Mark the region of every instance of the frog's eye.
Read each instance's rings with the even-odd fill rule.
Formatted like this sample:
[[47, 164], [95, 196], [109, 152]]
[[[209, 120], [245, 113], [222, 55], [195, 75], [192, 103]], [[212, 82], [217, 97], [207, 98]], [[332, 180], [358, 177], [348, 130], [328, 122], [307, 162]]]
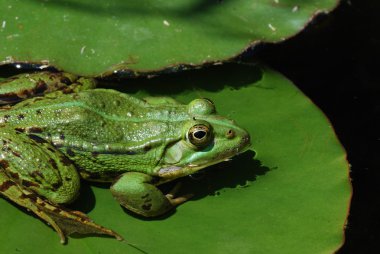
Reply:
[[201, 124], [197, 124], [190, 128], [190, 130], [188, 132], [188, 138], [189, 142], [198, 148], [200, 148], [208, 145], [212, 139], [212, 132], [208, 126]]

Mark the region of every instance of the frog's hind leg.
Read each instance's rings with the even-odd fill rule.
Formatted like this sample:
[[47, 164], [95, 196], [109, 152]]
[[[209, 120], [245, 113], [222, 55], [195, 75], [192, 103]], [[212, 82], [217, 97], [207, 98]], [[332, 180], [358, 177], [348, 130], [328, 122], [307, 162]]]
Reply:
[[54, 208], [53, 206], [49, 207], [49, 204], [44, 201], [36, 195], [26, 190], [24, 190], [16, 183], [12, 180], [2, 171], [0, 171], [0, 193], [7, 198], [17, 204], [36, 214], [40, 218], [50, 224], [59, 235], [61, 239], [61, 242], [65, 242], [65, 234], [62, 230], [57, 224], [44, 210], [48, 210]]
[[22, 189], [2, 171], [0, 171], [0, 193], [6, 197], [10, 200], [23, 207], [30, 211], [34, 212], [37, 216], [51, 225], [56, 231], [60, 235], [61, 241], [65, 242], [65, 235], [58, 225], [57, 225], [53, 219], [52, 219], [39, 208], [39, 206], [45, 206], [44, 202], [37, 196], [32, 193]]
[[61, 242], [65, 242], [66, 236], [73, 233], [88, 234], [106, 234], [121, 240], [121, 237], [116, 233], [93, 222], [83, 213], [76, 211], [71, 211], [58, 205], [73, 201], [76, 197], [79, 191], [79, 177], [74, 166], [61, 152], [57, 150], [49, 143], [37, 136], [20, 133], [14, 131], [8, 128], [3, 128], [0, 132], [1, 139], [0, 144], [0, 194], [19, 205], [31, 211], [54, 228], [61, 238]]
[[39, 72], [37, 73], [16, 75], [7, 79], [0, 83], [0, 105], [13, 104], [29, 98], [50, 94], [53, 96], [81, 91], [91, 89], [96, 87], [96, 83], [94, 79], [88, 79], [79, 77], [72, 74], [61, 72], [54, 73], [50, 72]]
[[112, 231], [94, 223], [84, 214], [77, 211], [69, 211], [63, 208], [53, 204], [41, 198], [34, 193], [27, 190], [21, 187], [11, 179], [2, 171], [0, 171], [0, 194], [6, 197], [10, 200], [32, 212], [53, 227], [60, 237], [62, 243], [66, 243], [66, 236], [72, 233], [78, 233], [87, 234], [91, 233], [98, 234], [106, 234], [114, 237], [120, 240], [122, 239], [119, 235]]

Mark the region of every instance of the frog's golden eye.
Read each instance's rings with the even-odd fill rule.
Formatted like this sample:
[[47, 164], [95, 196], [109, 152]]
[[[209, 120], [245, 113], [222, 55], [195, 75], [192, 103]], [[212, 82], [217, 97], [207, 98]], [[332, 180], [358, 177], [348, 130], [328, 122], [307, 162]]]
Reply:
[[208, 145], [212, 139], [212, 132], [208, 126], [201, 124], [197, 124], [190, 128], [190, 129], [188, 132], [188, 138], [189, 142], [199, 148], [203, 147]]

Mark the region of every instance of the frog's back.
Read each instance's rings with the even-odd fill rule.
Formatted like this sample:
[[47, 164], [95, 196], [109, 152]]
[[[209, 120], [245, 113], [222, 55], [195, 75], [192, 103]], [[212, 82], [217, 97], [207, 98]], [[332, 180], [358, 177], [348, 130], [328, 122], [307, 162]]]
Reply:
[[[17, 112], [24, 112], [33, 118], [32, 112], [36, 112], [37, 110], [49, 112], [50, 111], [66, 109], [67, 110], [75, 111], [81, 108], [86, 109], [90, 109], [99, 113], [112, 112], [113, 115], [117, 115], [122, 113], [127, 107], [131, 112], [136, 111], [140, 111], [146, 106], [143, 100], [109, 89], [96, 89], [92, 90], [87, 90], [77, 93], [66, 94], [56, 93], [43, 97], [36, 97], [21, 102], [11, 107], [7, 106], [3, 107], [3, 109], [0, 113], [1, 115], [8, 114], [17, 114]], [[36, 115], [35, 119], [40, 119], [40, 116]]]
[[[0, 123], [5, 123], [20, 129], [30, 129], [39, 130], [54, 135], [63, 134], [67, 136], [76, 136], [89, 141], [96, 140], [100, 142], [110, 142], [119, 141], [126, 138], [132, 141], [139, 137], [144, 139], [146, 135], [152, 136], [153, 132], [162, 131], [167, 131], [173, 123], [169, 124], [169, 122], [174, 120], [183, 119], [187, 117], [183, 110], [178, 110], [185, 105], [174, 105], [168, 108], [157, 106], [152, 106], [144, 101], [139, 99], [117, 91], [109, 89], [95, 89], [76, 93], [57, 96], [49, 96], [33, 98], [19, 103], [9, 109], [4, 109], [0, 111]], [[143, 133], [140, 128], [144, 128]]]
[[39, 97], [24, 101], [10, 108], [0, 111], [0, 118], [7, 125], [22, 132], [32, 134], [50, 142], [57, 148], [63, 152], [81, 168], [91, 169], [92, 179], [96, 172], [104, 172], [116, 165], [124, 165], [120, 168], [130, 168], [135, 165], [140, 167], [132, 169], [138, 171], [156, 164], [167, 142], [171, 142], [181, 137], [180, 119], [188, 117], [184, 112], [185, 105], [151, 105], [143, 100], [109, 89], [94, 89], [72, 94], [61, 95], [56, 97], [51, 96]]

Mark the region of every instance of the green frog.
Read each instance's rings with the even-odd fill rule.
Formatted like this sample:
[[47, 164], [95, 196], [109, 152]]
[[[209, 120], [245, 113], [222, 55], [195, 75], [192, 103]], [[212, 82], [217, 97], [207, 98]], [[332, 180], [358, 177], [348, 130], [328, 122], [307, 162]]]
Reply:
[[181, 177], [192, 174], [206, 167], [226, 160], [246, 150], [250, 143], [250, 135], [233, 121], [217, 114], [213, 103], [207, 99], [195, 99], [186, 106], [169, 97], [151, 97], [139, 99], [115, 90], [96, 88], [97, 82], [93, 79], [80, 77], [67, 73], [40, 72], [31, 74], [23, 74], [7, 79], [0, 84], [0, 195], [27, 209], [52, 226], [59, 235], [63, 244], [70, 233], [91, 234], [105, 234], [119, 239], [123, 239], [117, 233], [94, 222], [81, 212], [68, 209], [63, 206], [73, 202], [79, 194], [81, 178], [85, 180], [111, 183], [110, 190], [117, 201], [127, 209], [142, 216], [151, 217], [162, 215], [189, 199], [192, 195], [176, 196], [176, 191], [164, 194], [157, 186]]

